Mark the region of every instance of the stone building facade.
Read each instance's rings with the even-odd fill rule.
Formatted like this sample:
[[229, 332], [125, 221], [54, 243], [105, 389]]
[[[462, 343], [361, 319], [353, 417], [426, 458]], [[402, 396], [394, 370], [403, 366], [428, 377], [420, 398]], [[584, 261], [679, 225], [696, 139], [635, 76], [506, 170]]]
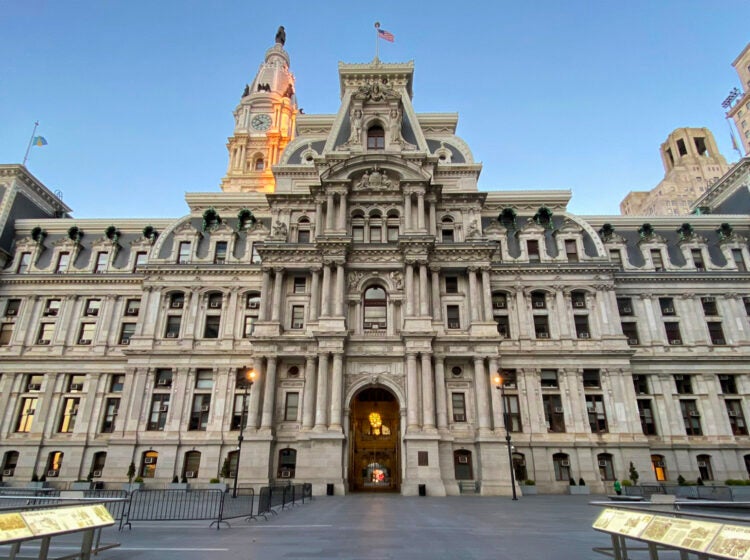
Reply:
[[[647, 224], [628, 216], [581, 217], [568, 212], [568, 191], [478, 191], [480, 167], [466, 142], [456, 135], [456, 114], [417, 113], [412, 104], [413, 64], [340, 64], [341, 106], [335, 115], [300, 115], [287, 53], [277, 42], [238, 105], [222, 192], [188, 193], [186, 216], [159, 220], [79, 220], [21, 165], [0, 165], [0, 249], [6, 264], [0, 275], [0, 457], [4, 481], [23, 486], [35, 473], [58, 485], [88, 477], [112, 484], [124, 481], [131, 461], [147, 484], [167, 483], [176, 475], [199, 485], [217, 477], [254, 485], [288, 479], [311, 482], [318, 494], [332, 483], [336, 492], [389, 490], [414, 495], [423, 483], [429, 495], [457, 494], [462, 486], [489, 495], [511, 493], [501, 397], [492, 380], [498, 370], [513, 382], [505, 387], [517, 479], [535, 479], [541, 492], [565, 492], [570, 478], [583, 478], [594, 491], [606, 490], [634, 464], [644, 480], [747, 478], [750, 463], [746, 397], [750, 392], [750, 297], [747, 211], [720, 213], [746, 195], [750, 160], [744, 160], [717, 183], [711, 214], [687, 218], [657, 217]], [[250, 368], [258, 375], [252, 387], [244, 382]]]
[[726, 102], [728, 104], [726, 117], [732, 119], [738, 132], [743, 151], [745, 155], [750, 154], [750, 95], [747, 94], [750, 92], [750, 42], [737, 57], [732, 64], [736, 71], [741, 85], [742, 90], [734, 90]]

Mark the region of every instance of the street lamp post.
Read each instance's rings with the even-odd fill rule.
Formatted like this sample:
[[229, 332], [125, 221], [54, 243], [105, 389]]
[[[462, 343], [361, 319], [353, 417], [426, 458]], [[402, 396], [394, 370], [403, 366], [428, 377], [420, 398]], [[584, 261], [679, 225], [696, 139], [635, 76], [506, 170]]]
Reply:
[[243, 433], [246, 421], [246, 403], [247, 397], [256, 377], [256, 372], [251, 368], [245, 368], [243, 375], [243, 382], [244, 390], [242, 398], [241, 414], [238, 439], [235, 472], [233, 487], [233, 498], [237, 498], [237, 487], [239, 474], [240, 458], [242, 443], [244, 439]]
[[504, 427], [506, 434], [505, 439], [506, 439], [510, 469], [512, 492], [512, 500], [517, 500], [515, 484], [515, 475], [512, 457], [512, 450], [510, 430], [510, 413], [507, 406], [504, 387], [508, 376], [504, 377], [498, 371], [493, 380], [501, 395], [501, 407]]

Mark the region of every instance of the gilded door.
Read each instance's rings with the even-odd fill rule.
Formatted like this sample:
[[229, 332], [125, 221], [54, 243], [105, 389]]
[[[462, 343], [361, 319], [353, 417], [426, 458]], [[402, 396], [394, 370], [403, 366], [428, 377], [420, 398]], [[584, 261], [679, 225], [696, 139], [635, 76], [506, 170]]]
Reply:
[[371, 388], [363, 391], [354, 397], [351, 408], [350, 425], [350, 442], [349, 485], [351, 491], [400, 491], [400, 466], [399, 409], [397, 399], [388, 391], [381, 388]]

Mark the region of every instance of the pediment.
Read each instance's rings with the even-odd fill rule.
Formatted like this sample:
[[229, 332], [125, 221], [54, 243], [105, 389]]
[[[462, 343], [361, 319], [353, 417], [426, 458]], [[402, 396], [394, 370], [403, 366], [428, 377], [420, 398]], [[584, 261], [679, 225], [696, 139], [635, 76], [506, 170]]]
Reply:
[[376, 168], [380, 174], [378, 190], [388, 190], [380, 188], [384, 185], [383, 172], [391, 184], [391, 188], [397, 189], [399, 186], [393, 187], [394, 183], [402, 184], [406, 182], [430, 182], [431, 176], [415, 163], [407, 161], [402, 158], [383, 154], [373, 155], [368, 154], [349, 158], [326, 169], [321, 175], [321, 182], [331, 182], [350, 183], [354, 187], [362, 178], [366, 171], [371, 175]]
[[583, 232], [583, 228], [578, 223], [574, 221], [567, 217], [561, 226], [554, 231], [555, 235], [564, 234], [580, 234]]
[[545, 227], [535, 222], [532, 218], [528, 218], [525, 224], [517, 231], [518, 235], [544, 235], [546, 231]]

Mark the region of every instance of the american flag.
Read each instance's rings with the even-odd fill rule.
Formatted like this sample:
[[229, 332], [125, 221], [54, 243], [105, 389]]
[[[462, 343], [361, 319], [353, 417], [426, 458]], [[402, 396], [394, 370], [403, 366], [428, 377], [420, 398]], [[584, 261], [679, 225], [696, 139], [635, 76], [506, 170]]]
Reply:
[[379, 37], [389, 42], [394, 42], [394, 35], [391, 33], [385, 30], [379, 28], [377, 29], [378, 35]]

